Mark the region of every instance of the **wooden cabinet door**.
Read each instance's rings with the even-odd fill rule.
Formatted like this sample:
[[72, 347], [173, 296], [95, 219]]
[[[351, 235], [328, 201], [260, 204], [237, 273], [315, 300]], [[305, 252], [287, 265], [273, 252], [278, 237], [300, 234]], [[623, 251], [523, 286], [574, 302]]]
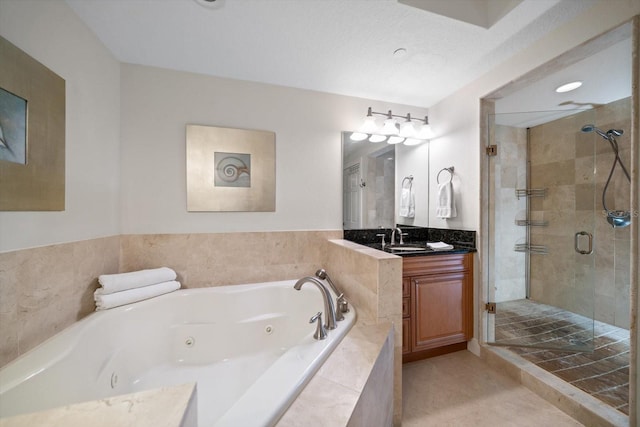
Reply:
[[412, 278], [412, 285], [411, 330], [412, 340], [411, 345], [414, 352], [467, 341], [471, 337], [472, 331], [472, 285], [468, 272], [455, 272]]
[[402, 353], [405, 354], [412, 352], [411, 345], [411, 320], [408, 318], [403, 319], [402, 338]]

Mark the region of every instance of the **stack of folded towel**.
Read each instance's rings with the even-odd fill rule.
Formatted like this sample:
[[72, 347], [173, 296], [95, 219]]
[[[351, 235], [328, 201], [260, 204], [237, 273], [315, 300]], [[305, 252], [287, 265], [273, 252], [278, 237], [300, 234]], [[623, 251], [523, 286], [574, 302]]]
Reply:
[[171, 292], [175, 291], [181, 287], [180, 283], [175, 280], [177, 276], [174, 270], [166, 267], [143, 270], [120, 274], [100, 275], [98, 279], [100, 286], [94, 293], [94, 299], [96, 303], [96, 311], [108, 309], [147, 299]]
[[430, 248], [436, 250], [450, 250], [454, 249], [454, 246], [452, 245], [447, 244], [443, 242], [428, 242], [427, 245]]

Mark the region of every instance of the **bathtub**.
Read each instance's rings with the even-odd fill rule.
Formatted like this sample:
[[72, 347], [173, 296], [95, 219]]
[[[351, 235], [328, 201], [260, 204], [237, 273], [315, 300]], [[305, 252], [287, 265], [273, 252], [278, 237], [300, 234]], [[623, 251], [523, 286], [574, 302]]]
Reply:
[[314, 340], [315, 324], [309, 324], [310, 317], [323, 309], [322, 293], [310, 282], [299, 291], [293, 290], [294, 280], [265, 283], [181, 290], [145, 301], [91, 314], [12, 362], [0, 370], [0, 416], [5, 417], [160, 387], [197, 382], [198, 426], [267, 426], [274, 425], [355, 322], [355, 312], [352, 308], [335, 330], [328, 331], [327, 340]]

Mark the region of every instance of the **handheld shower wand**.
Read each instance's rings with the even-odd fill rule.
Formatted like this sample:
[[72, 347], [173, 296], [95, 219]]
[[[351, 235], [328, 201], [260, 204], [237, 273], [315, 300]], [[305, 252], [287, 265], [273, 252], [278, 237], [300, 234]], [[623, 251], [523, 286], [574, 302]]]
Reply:
[[326, 280], [329, 285], [333, 291], [337, 296], [336, 303], [337, 307], [336, 312], [336, 320], [344, 320], [343, 313], [349, 313], [348, 302], [344, 296], [344, 293], [339, 290], [333, 282], [327, 273], [325, 269], [320, 269], [316, 271], [315, 276], [322, 280]]
[[617, 141], [615, 137], [623, 135], [623, 130], [619, 129], [611, 129], [605, 132], [598, 128], [592, 124], [587, 124], [582, 127], [581, 131], [587, 133], [594, 132], [609, 142], [614, 153], [615, 158], [602, 193], [602, 204], [607, 216], [607, 220], [614, 228], [619, 227], [625, 227], [629, 225], [631, 221], [631, 215], [629, 211], [619, 210], [609, 210], [606, 205], [606, 193], [615, 169], [618, 164], [620, 165], [626, 177], [630, 182], [630, 175], [623, 163], [619, 155], [619, 150]]

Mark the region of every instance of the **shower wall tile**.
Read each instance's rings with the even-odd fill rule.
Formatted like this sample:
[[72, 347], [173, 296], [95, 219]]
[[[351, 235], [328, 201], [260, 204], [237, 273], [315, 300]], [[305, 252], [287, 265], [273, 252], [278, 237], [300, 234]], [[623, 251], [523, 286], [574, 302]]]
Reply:
[[[604, 130], [615, 128], [628, 130], [630, 126], [630, 99], [626, 98], [604, 106], [539, 126], [531, 129], [531, 184], [533, 188], [548, 188], [545, 199], [533, 198], [529, 201], [533, 217], [541, 216], [550, 223], [547, 227], [531, 229], [532, 242], [546, 245], [550, 251], [548, 256], [532, 256], [531, 269], [532, 295], [541, 302], [554, 305], [589, 316], [589, 306], [596, 315], [596, 319], [627, 328], [629, 324], [627, 301], [629, 300], [629, 253], [617, 249], [619, 240], [629, 242], [629, 229], [613, 229], [606, 221], [601, 198], [614, 158], [610, 145], [595, 133], [582, 133], [581, 126], [592, 123]], [[606, 203], [610, 209], [628, 209], [630, 194], [629, 183], [618, 165], [607, 192]], [[594, 255], [577, 255], [573, 248], [574, 233], [581, 230], [592, 232], [594, 236]], [[623, 164], [629, 165], [629, 138], [623, 136], [618, 139]]]
[[525, 242], [526, 228], [516, 225], [515, 221], [526, 219], [526, 202], [524, 198], [518, 200], [515, 190], [526, 187], [526, 129], [497, 125], [494, 129], [495, 140], [499, 147], [498, 154], [490, 164], [494, 167], [494, 173], [495, 179], [490, 193], [493, 216], [491, 220], [491, 227], [494, 231], [494, 239], [489, 240], [491, 253], [489, 271], [490, 280], [494, 289], [494, 301], [500, 302], [524, 297], [526, 292], [524, 268], [525, 254], [513, 251], [515, 244]]
[[567, 124], [567, 118], [554, 121], [542, 126], [538, 126], [530, 128], [530, 139], [537, 142], [530, 145], [530, 160], [532, 165], [540, 165], [549, 164], [566, 160], [573, 160], [575, 156], [575, 142], [571, 137], [567, 138], [566, 133]]
[[596, 206], [600, 203], [596, 196], [595, 187], [594, 183], [588, 183], [584, 184], [575, 184], [575, 209], [578, 210], [589, 211], [593, 213], [596, 208]]
[[531, 188], [545, 188], [552, 187], [556, 185], [571, 185], [575, 184], [575, 159], [569, 159], [571, 160], [556, 161], [549, 163], [540, 163], [535, 166], [532, 165], [532, 170], [536, 170], [531, 175]]
[[3, 338], [0, 348], [0, 366], [4, 365], [85, 316], [94, 310], [93, 292], [98, 287], [97, 278], [100, 274], [118, 272], [119, 236], [109, 237], [22, 250], [0, 254], [0, 334]]

